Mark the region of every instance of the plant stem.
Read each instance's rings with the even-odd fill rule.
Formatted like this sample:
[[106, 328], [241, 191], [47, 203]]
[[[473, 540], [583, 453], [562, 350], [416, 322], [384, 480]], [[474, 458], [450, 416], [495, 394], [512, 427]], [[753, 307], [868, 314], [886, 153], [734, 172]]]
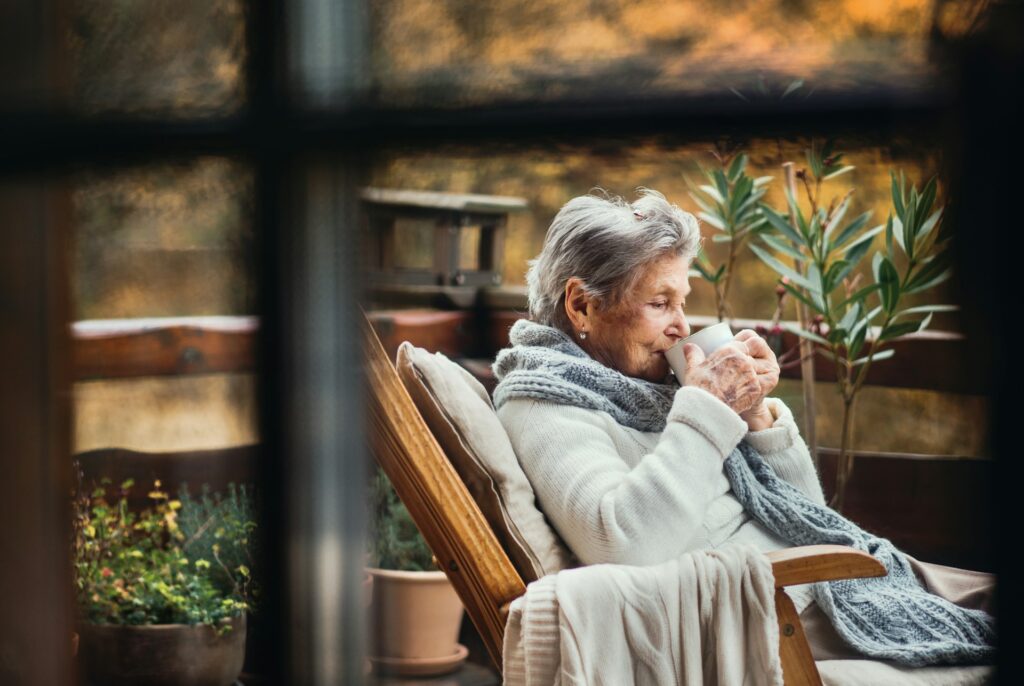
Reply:
[[844, 409], [840, 451], [836, 468], [836, 491], [833, 498], [832, 508], [841, 513], [845, 503], [845, 494], [849, 479], [852, 473], [854, 455], [852, 447], [854, 413], [857, 394], [850, 396], [844, 396]]
[[[819, 463], [815, 421], [815, 387], [813, 342], [801, 336], [799, 340], [799, 344], [801, 363], [801, 378], [805, 411], [804, 415], [804, 437], [809, 449], [816, 472], [819, 468]], [[794, 165], [791, 161], [783, 164], [785, 182], [794, 200], [796, 186]], [[801, 302], [795, 302], [799, 324], [802, 329], [807, 329], [810, 321], [810, 312], [808, 306]], [[794, 259], [794, 267], [799, 274], [803, 275], [802, 261]], [[796, 216], [791, 216], [790, 221], [796, 231]]]

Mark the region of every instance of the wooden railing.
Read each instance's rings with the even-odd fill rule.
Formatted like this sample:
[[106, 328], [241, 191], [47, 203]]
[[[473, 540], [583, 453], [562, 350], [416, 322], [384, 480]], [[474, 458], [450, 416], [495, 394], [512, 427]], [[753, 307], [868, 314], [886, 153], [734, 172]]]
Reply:
[[[964, 456], [859, 453], [848, 495], [847, 514], [867, 529], [892, 540], [897, 546], [926, 561], [980, 569], [991, 569], [991, 502], [979, 495], [991, 492], [992, 461]], [[73, 373], [77, 380], [227, 373], [250, 373], [255, 371], [258, 322], [254, 317], [198, 317], [165, 319], [86, 321], [73, 324]], [[523, 313], [514, 297], [487, 307], [459, 311], [424, 309], [370, 311], [368, 317], [392, 360], [402, 340], [457, 360], [491, 391], [495, 381], [489, 367], [496, 351], [508, 345], [508, 330]], [[967, 376], [954, 361], [964, 359], [967, 344], [961, 335], [941, 332], [926, 332], [908, 336], [895, 343], [898, 363], [873, 365], [867, 383], [894, 388], [914, 388], [983, 396], [989, 391]], [[834, 480], [836, 450], [822, 447], [819, 451], [822, 480], [828, 497]], [[836, 378], [831, 364], [822, 357], [815, 364], [816, 379], [828, 383]], [[688, 318], [694, 330], [715, 322], [715, 318], [694, 316]], [[735, 320], [737, 328], [753, 328], [767, 321]], [[796, 335], [787, 333], [783, 337], [783, 349], [796, 345]], [[783, 372], [783, 377], [799, 379], [799, 366]]]

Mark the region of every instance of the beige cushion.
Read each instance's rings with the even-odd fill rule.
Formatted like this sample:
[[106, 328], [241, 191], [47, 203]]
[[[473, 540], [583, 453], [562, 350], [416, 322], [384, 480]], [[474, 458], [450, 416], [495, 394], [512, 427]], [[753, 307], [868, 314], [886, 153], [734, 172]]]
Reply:
[[534, 491], [519, 464], [507, 435], [495, 412], [487, 391], [470, 373], [440, 353], [431, 353], [406, 341], [399, 345], [395, 367], [425, 421], [467, 487], [511, 560], [527, 583], [576, 564], [570, 552], [537, 508]]

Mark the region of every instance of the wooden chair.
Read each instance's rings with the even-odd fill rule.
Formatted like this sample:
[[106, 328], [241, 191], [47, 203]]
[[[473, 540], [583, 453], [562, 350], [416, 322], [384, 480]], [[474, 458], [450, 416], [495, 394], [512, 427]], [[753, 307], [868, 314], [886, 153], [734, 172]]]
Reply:
[[[510, 603], [526, 591], [525, 583], [417, 409], [365, 314], [361, 319], [366, 360], [366, 381], [369, 393], [369, 438], [372, 450], [453, 585], [484, 642], [496, 667], [501, 671], [503, 636]], [[886, 575], [885, 567], [872, 556], [848, 547], [828, 545], [792, 548], [769, 553], [776, 584], [775, 600], [780, 628], [780, 656], [786, 685], [822, 684], [796, 610], [783, 587], [821, 581]]]

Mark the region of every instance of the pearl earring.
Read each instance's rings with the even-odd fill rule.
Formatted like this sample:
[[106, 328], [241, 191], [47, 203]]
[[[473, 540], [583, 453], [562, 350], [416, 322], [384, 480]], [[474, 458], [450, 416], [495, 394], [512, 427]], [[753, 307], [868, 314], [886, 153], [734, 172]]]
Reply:
[[581, 339], [585, 339], [586, 337], [586, 333], [585, 331], [581, 331], [580, 330], [579, 335]]

